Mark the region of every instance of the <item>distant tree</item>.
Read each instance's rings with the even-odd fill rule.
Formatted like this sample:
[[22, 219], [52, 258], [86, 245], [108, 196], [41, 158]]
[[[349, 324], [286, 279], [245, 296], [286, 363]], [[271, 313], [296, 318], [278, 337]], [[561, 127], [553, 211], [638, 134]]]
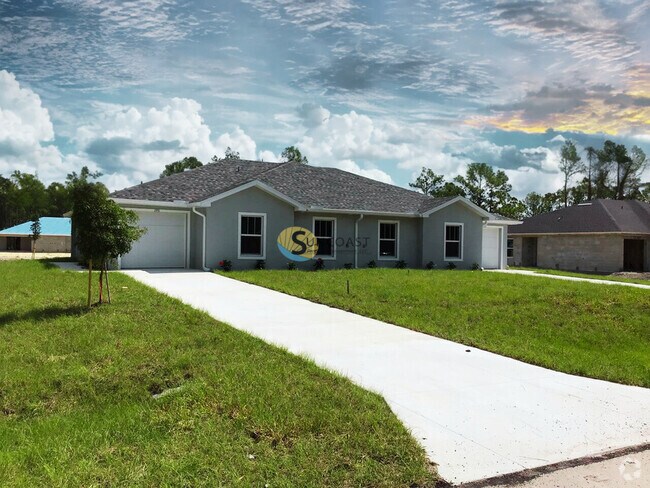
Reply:
[[160, 174], [160, 178], [170, 176], [177, 173], [181, 173], [189, 169], [194, 169], [203, 166], [203, 163], [193, 156], [190, 156], [166, 165], [164, 171]]
[[524, 217], [530, 217], [544, 213], [550, 212], [557, 209], [561, 206], [561, 196], [560, 192], [552, 193], [546, 193], [544, 196], [535, 192], [531, 192], [526, 195], [524, 202], [525, 208]]
[[36, 174], [23, 173], [19, 171], [14, 171], [11, 176], [11, 179], [15, 185], [15, 189], [13, 205], [15, 205], [15, 217], [18, 223], [29, 220], [34, 216], [42, 216], [46, 214], [48, 209], [48, 198], [46, 189], [44, 185], [38, 178]]
[[512, 189], [507, 175], [501, 170], [496, 171], [489, 165], [485, 163], [472, 163], [468, 165], [465, 176], [457, 176], [454, 180], [463, 190], [467, 198], [477, 205], [492, 213], [506, 214], [510, 211], [513, 203], [510, 193]]
[[587, 169], [587, 200], [591, 200], [593, 193], [592, 189], [593, 175], [593, 171], [595, 163], [597, 160], [598, 151], [594, 147], [590, 146], [585, 148], [585, 151], [587, 155], [587, 162], [588, 160]]
[[637, 146], [633, 146], [629, 154], [622, 158], [619, 168], [620, 173], [619, 184], [617, 190], [617, 199], [630, 199], [637, 198], [640, 194], [640, 187], [641, 183], [640, 178], [648, 164], [648, 160], [644, 151]]
[[435, 173], [430, 168], [422, 167], [421, 173], [414, 182], [409, 183], [410, 187], [418, 189], [425, 195], [436, 196], [443, 188], [445, 181], [444, 176]]
[[283, 150], [281, 154], [281, 158], [286, 162], [297, 162], [305, 164], [308, 164], [308, 158], [302, 155], [301, 151], [295, 146], [288, 146]]
[[430, 169], [423, 166], [420, 175], [417, 177], [415, 182], [408, 183], [410, 187], [418, 189], [424, 194], [435, 197], [452, 196], [464, 196], [464, 190], [452, 182], [445, 182], [445, 179], [443, 175], [438, 175]]
[[40, 220], [37, 215], [32, 222], [30, 226], [30, 238], [32, 242], [32, 259], [36, 258], [35, 257], [36, 247], [36, 241], [40, 238], [41, 234], [41, 225]]
[[212, 163], [230, 160], [234, 160], [236, 161], [241, 159], [239, 152], [232, 149], [228, 146], [225, 151], [224, 157], [222, 158], [216, 155], [214, 155], [211, 159]]
[[569, 195], [569, 182], [572, 177], [584, 171], [585, 169], [578, 154], [577, 149], [574, 142], [568, 139], [563, 145], [560, 152], [561, 157], [559, 167], [564, 176], [563, 194], [562, 192], [564, 207], [568, 207]]
[[88, 306], [91, 306], [91, 288], [93, 264], [97, 265], [100, 269], [99, 280], [99, 303], [103, 303], [103, 284], [105, 278], [107, 287], [108, 300], [110, 304], [110, 289], [108, 285], [108, 261], [128, 253], [131, 249], [133, 244], [144, 234], [144, 230], [137, 226], [138, 218], [135, 212], [121, 208], [113, 201], [108, 198], [108, 193], [103, 184], [78, 181], [73, 188], [73, 217], [75, 221], [76, 245], [84, 259], [88, 262]]
[[47, 214], [51, 216], [60, 216], [72, 209], [72, 201], [70, 191], [63, 183], [57, 182], [53, 182], [46, 188], [48, 203], [48, 209]]
[[18, 222], [16, 217], [17, 209], [16, 197], [18, 189], [16, 185], [12, 179], [6, 178], [0, 176], [0, 230], [14, 225]]

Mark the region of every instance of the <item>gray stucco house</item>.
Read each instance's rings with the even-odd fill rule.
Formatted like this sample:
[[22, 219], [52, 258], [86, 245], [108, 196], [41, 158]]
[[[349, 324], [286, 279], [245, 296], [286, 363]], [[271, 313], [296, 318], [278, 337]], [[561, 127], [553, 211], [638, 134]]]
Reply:
[[509, 229], [508, 248], [508, 264], [513, 265], [588, 272], [650, 271], [650, 204], [632, 200], [620, 200], [598, 199], [592, 201], [538, 215], [525, 220], [523, 224]]
[[[507, 225], [517, 223], [494, 216], [462, 197], [436, 198], [332, 168], [310, 166], [298, 163], [271, 163], [231, 159], [114, 192], [110, 197], [121, 206], [135, 210], [140, 216], [140, 225], [149, 229], [131, 252], [120, 259], [121, 268], [182, 268], [215, 269], [222, 260], [231, 260], [234, 269], [252, 269], [259, 260], [264, 260], [267, 268], [286, 269], [289, 261], [277, 244], [278, 236], [287, 227], [297, 226], [312, 231], [318, 242], [318, 253], [314, 258], [322, 258], [326, 268], [363, 267], [373, 260], [380, 267], [393, 267], [400, 261], [413, 268], [422, 268], [432, 261], [438, 269], [452, 263], [463, 270], [476, 264], [489, 268], [505, 268]], [[296, 263], [299, 268], [311, 269], [312, 260]]]

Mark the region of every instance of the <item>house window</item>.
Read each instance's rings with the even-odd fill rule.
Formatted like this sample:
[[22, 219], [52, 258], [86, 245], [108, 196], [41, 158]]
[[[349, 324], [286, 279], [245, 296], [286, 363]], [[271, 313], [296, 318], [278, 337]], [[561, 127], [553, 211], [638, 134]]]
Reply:
[[445, 223], [445, 240], [444, 244], [445, 248], [445, 260], [462, 260], [462, 248], [463, 228], [463, 224], [449, 223]]
[[239, 213], [239, 258], [259, 258], [264, 259], [265, 251], [265, 224], [266, 214], [249, 214]]
[[507, 256], [508, 258], [512, 258], [514, 255], [514, 239], [510, 238], [508, 239], [507, 240]]
[[383, 222], [379, 221], [379, 259], [398, 259], [398, 232], [399, 226], [398, 222]]
[[332, 218], [315, 218], [313, 223], [314, 235], [317, 239], [318, 247], [317, 256], [323, 258], [335, 258], [335, 244], [336, 220]]

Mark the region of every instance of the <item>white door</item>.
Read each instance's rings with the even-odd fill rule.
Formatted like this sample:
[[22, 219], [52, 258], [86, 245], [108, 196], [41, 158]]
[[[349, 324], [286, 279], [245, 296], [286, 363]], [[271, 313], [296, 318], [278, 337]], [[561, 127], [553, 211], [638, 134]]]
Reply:
[[138, 226], [148, 229], [146, 233], [133, 245], [132, 251], [121, 257], [121, 269], [140, 268], [182, 268], [186, 267], [187, 243], [187, 212], [172, 212], [136, 211], [140, 219]]
[[500, 229], [497, 227], [491, 227], [487, 226], [483, 228], [482, 261], [482, 267], [488, 269], [496, 269], [500, 268], [500, 258], [501, 248]]

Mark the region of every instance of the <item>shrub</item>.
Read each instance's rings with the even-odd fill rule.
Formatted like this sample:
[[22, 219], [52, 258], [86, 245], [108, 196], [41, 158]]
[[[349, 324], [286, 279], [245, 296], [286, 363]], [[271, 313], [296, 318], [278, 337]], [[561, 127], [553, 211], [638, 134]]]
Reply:
[[472, 265], [472, 270], [482, 270], [483, 268], [476, 262], [475, 261]]
[[432, 270], [436, 268], [436, 266], [434, 262], [433, 261], [429, 261], [425, 266], [427, 270]]
[[287, 263], [287, 269], [290, 270], [296, 270], [296, 263], [292, 261], [291, 261]]
[[376, 268], [377, 266], [377, 264], [375, 260], [372, 260], [368, 262], [367, 265], [368, 268]]
[[256, 262], [255, 269], [258, 270], [262, 270], [266, 269], [266, 265], [265, 260], [259, 260]]
[[453, 270], [456, 269], [457, 266], [452, 262], [449, 262], [447, 266], [448, 271], [449, 270]]
[[353, 269], [353, 263], [345, 263], [344, 265], [344, 269]]
[[323, 259], [319, 258], [315, 260], [313, 264], [313, 269], [316, 271], [324, 269], [325, 265]]
[[402, 269], [406, 268], [407, 264], [406, 261], [402, 260], [398, 260], [395, 264], [394, 268], [395, 267], [397, 269]]
[[231, 271], [232, 267], [232, 263], [230, 260], [224, 259], [219, 262], [219, 267], [225, 272]]

